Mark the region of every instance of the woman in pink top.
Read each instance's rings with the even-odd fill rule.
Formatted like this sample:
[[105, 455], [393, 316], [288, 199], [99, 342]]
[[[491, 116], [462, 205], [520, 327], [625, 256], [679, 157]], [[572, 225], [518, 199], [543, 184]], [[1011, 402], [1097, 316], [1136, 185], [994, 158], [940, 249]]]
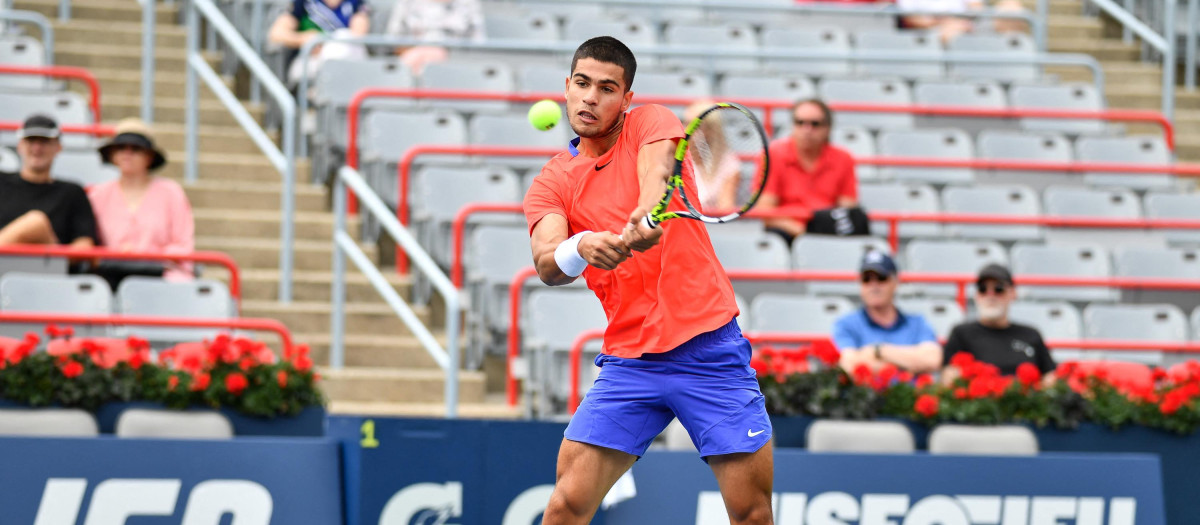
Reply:
[[[155, 144], [151, 131], [141, 120], [132, 118], [117, 123], [115, 137], [99, 149], [104, 162], [115, 165], [120, 171], [120, 178], [89, 188], [89, 196], [97, 221], [97, 227], [102, 245], [112, 250], [128, 252], [155, 252], [173, 254], [188, 254], [194, 252], [194, 224], [190, 204], [181, 186], [173, 180], [152, 176], [151, 172], [160, 168], [167, 162], [165, 156]], [[189, 280], [194, 278], [192, 263], [167, 263], [162, 276], [169, 280]], [[127, 274], [146, 274], [141, 271], [130, 269]], [[152, 263], [144, 267], [154, 268]]]

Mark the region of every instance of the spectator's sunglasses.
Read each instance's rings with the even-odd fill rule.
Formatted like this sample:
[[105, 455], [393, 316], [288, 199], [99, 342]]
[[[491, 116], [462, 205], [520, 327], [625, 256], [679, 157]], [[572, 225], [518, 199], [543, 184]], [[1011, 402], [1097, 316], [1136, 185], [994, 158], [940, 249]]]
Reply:
[[860, 275], [861, 283], [865, 284], [873, 282], [878, 282], [882, 283], [887, 282], [890, 278], [879, 275], [873, 272], [866, 272]]
[[795, 118], [793, 122], [795, 126], [800, 127], [810, 126], [813, 128], [822, 128], [825, 124], [823, 120], [811, 120], [801, 119]]
[[990, 286], [986, 283], [976, 283], [976, 290], [978, 294], [985, 295], [990, 292], [999, 295], [1004, 294], [1008, 288], [1005, 284], [999, 283]]

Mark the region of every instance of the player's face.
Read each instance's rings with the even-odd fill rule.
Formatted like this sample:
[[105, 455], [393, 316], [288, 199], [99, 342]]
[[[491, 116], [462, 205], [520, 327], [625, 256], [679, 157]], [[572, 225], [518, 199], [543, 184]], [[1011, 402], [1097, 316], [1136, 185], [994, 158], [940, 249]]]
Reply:
[[992, 320], [1002, 320], [1007, 317], [1009, 308], [1016, 295], [1015, 290], [1012, 286], [993, 279], [986, 279], [977, 287], [975, 299], [979, 319]]
[[566, 84], [566, 96], [568, 120], [573, 132], [584, 138], [597, 138], [610, 134], [620, 121], [622, 115], [628, 108], [633, 94], [624, 84], [624, 69], [618, 65], [589, 58], [577, 60], [576, 66]]
[[890, 305], [893, 301], [898, 284], [898, 280], [894, 276], [884, 277], [872, 271], [866, 271], [861, 274], [861, 286], [860, 295], [864, 305], [869, 308], [876, 308]]
[[830, 131], [828, 122], [821, 108], [814, 104], [802, 104], [793, 111], [792, 135], [797, 147], [803, 150], [810, 150], [823, 147], [828, 141]]

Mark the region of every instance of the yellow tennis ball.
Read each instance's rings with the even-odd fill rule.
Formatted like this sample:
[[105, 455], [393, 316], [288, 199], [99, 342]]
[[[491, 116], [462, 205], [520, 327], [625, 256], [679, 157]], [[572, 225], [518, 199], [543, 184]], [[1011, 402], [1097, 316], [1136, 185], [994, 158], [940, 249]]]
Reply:
[[550, 99], [546, 99], [533, 104], [528, 111], [528, 119], [532, 126], [539, 130], [545, 131], [553, 128], [559, 121], [562, 115], [562, 111], [558, 103]]

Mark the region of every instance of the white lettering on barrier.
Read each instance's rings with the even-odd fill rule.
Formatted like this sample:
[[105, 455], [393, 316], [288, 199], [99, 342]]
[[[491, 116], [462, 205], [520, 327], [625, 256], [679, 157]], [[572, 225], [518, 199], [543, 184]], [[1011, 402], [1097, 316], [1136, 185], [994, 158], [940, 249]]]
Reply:
[[531, 525], [544, 513], [554, 488], [553, 484], [545, 484], [532, 487], [519, 494], [509, 505], [502, 520], [502, 525]]
[[[84, 525], [124, 525], [129, 518], [139, 516], [169, 516], [174, 514], [182, 484], [180, 479], [109, 479], [99, 483], [93, 492]], [[268, 525], [274, 508], [270, 492], [260, 484], [245, 480], [209, 480], [196, 485], [189, 496], [181, 525], [218, 525], [225, 514], [232, 514], [235, 525]], [[86, 493], [87, 480], [78, 478], [50, 478], [46, 484], [35, 520], [34, 525], [75, 525]]]
[[408, 525], [414, 521], [423, 525], [445, 525], [448, 519], [461, 517], [463, 510], [462, 484], [458, 482], [448, 482], [444, 484], [432, 483], [419, 483], [408, 486], [394, 494], [385, 505], [380, 516], [379, 525]]
[[[775, 522], [780, 525], [1062, 525], [1067, 522], [1076, 525], [1136, 525], [1136, 499], [1118, 497], [1109, 499], [1094, 497], [961, 495], [930, 495], [912, 504], [906, 494], [864, 494], [860, 500], [845, 492], [824, 492], [811, 497], [803, 493], [774, 494]], [[725, 525], [729, 523], [720, 492], [704, 491], [698, 495], [696, 525]], [[1106, 505], [1108, 509], [1107, 521], [1103, 520]]]

